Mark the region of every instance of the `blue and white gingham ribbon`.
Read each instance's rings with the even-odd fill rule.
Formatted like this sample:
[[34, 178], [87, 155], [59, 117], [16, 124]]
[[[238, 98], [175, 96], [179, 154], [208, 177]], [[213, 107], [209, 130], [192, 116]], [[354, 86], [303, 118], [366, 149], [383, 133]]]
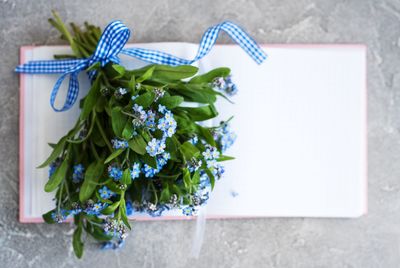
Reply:
[[[118, 53], [124, 54], [150, 63], [172, 65], [172, 66], [188, 64], [192, 64], [207, 55], [215, 44], [221, 30], [226, 32], [235, 42], [239, 44], [242, 48], [256, 63], [261, 64], [266, 58], [266, 54], [248, 34], [238, 26], [231, 22], [224, 22], [208, 28], [204, 34], [200, 43], [198, 51], [194, 59], [190, 60], [183, 59], [164, 52], [141, 48], [123, 48], [130, 37], [130, 30], [120, 21], [112, 21], [105, 29], [101, 37], [94, 53], [91, 57], [84, 59], [56, 60], [30, 61], [27, 63], [19, 66], [14, 70], [19, 73], [42, 74], [61, 74], [54, 87], [51, 93], [50, 104], [55, 111], [65, 111], [71, 108], [76, 101], [79, 91], [78, 74], [92, 65], [98, 62], [103, 66], [110, 62], [119, 63]], [[61, 109], [55, 108], [55, 100], [59, 89], [63, 81], [68, 75], [70, 76], [69, 85], [65, 102]], [[92, 79], [95, 74], [92, 70], [89, 75]]]

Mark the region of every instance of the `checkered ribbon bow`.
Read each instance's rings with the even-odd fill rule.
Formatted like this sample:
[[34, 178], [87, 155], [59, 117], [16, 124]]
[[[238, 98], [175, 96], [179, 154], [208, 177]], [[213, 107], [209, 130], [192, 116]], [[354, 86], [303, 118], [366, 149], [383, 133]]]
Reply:
[[[124, 54], [141, 60], [149, 63], [170, 65], [174, 66], [178, 65], [191, 64], [199, 60], [209, 53], [216, 42], [220, 30], [224, 31], [250, 55], [256, 63], [260, 64], [266, 59], [266, 55], [253, 39], [243, 30], [238, 26], [231, 22], [224, 22], [208, 28], [204, 34], [200, 43], [198, 51], [194, 59], [190, 60], [183, 59], [164, 52], [141, 48], [123, 48], [130, 37], [130, 30], [120, 21], [112, 21], [105, 29], [101, 37], [94, 53], [91, 57], [83, 59], [30, 61], [25, 64], [19, 66], [14, 70], [19, 73], [42, 74], [61, 74], [54, 87], [51, 93], [50, 100], [50, 104], [55, 111], [65, 111], [71, 108], [76, 101], [79, 91], [78, 74], [82, 71], [99, 62], [103, 67], [109, 62], [119, 63], [118, 53]], [[61, 109], [55, 108], [55, 102], [57, 94], [62, 83], [67, 76], [70, 76], [69, 84], [65, 103]], [[93, 78], [95, 74], [93, 71], [88, 71], [89, 78]]]

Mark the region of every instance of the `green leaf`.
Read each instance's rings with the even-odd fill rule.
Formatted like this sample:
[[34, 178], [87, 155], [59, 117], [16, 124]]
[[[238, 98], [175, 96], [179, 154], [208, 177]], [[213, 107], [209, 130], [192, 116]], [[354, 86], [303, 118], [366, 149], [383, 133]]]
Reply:
[[143, 131], [142, 134], [142, 136], [146, 143], [147, 142], [148, 142], [152, 140], [152, 137], [151, 137], [149, 132], [147, 131]]
[[168, 109], [170, 110], [180, 105], [184, 100], [184, 98], [180, 96], [164, 96], [164, 97], [159, 99], [159, 104], [163, 105]]
[[96, 103], [95, 109], [97, 113], [99, 113], [103, 112], [107, 103], [107, 99], [103, 96], [99, 96]]
[[199, 133], [206, 141], [210, 145], [215, 147], [216, 145], [216, 143], [209, 129], [201, 126], [199, 125], [197, 125], [197, 128]]
[[125, 68], [122, 66], [117, 64], [113, 64], [112, 67], [118, 74], [117, 76], [113, 77], [113, 79], [117, 79], [123, 77], [125, 73]]
[[104, 147], [106, 145], [104, 140], [101, 135], [99, 131], [92, 131], [90, 138], [96, 145], [100, 147]]
[[196, 170], [192, 177], [192, 183], [196, 185], [198, 185], [200, 182], [200, 171], [198, 170]]
[[170, 153], [172, 158], [173, 158], [176, 152], [179, 148], [181, 146], [179, 142], [175, 136], [170, 137], [172, 138], [167, 138], [166, 141], [166, 150]]
[[193, 78], [188, 82], [191, 83], [208, 83], [212, 82], [215, 78], [220, 77], [225, 77], [229, 75], [230, 74], [230, 70], [229, 68], [221, 67], [222, 68], [217, 68], [210, 71], [202, 75], [199, 75]]
[[48, 144], [52, 149], [56, 149], [55, 148], [57, 144], [52, 143], [48, 143]]
[[215, 102], [217, 98], [216, 95], [217, 93], [210, 90], [208, 91], [198, 87], [197, 88], [192, 85], [197, 85], [195, 84], [178, 84], [176, 85], [171, 85], [171, 88], [168, 90], [175, 95], [179, 95], [183, 96], [185, 101], [190, 102], [202, 103], [207, 104], [211, 104]]
[[101, 213], [105, 215], [109, 215], [111, 214], [119, 207], [120, 201], [117, 201], [111, 205], [108, 206], [101, 211]]
[[147, 143], [146, 143], [141, 135], [135, 135], [128, 143], [130, 148], [137, 153], [141, 155], [143, 155], [146, 153], [146, 149]]
[[126, 124], [122, 132], [122, 136], [124, 139], [129, 140], [132, 136], [134, 131], [132, 122], [129, 120], [127, 120]]
[[205, 169], [206, 173], [210, 180], [211, 188], [213, 191], [215, 184], [215, 178], [213, 174], [209, 169]]
[[190, 189], [190, 188], [192, 184], [191, 178], [190, 177], [190, 173], [188, 169], [186, 168], [184, 168], [183, 171], [183, 181], [186, 189]]
[[133, 91], [135, 90], [136, 86], [135, 76], [133, 75], [132, 74], [128, 84], [128, 88], [132, 90]]
[[50, 178], [46, 184], [44, 189], [45, 189], [46, 192], [51, 192], [55, 190], [60, 184], [65, 177], [67, 172], [68, 166], [68, 162], [65, 158], [60, 167], [58, 167], [54, 173]]
[[50, 224], [54, 224], [55, 222], [52, 217], [51, 215], [55, 212], [54, 208], [53, 210], [49, 211], [46, 213], [42, 215], [43, 220], [47, 223]]
[[79, 258], [81, 258], [83, 254], [83, 250], [84, 246], [83, 242], [81, 241], [82, 227], [81, 221], [78, 226], [75, 230], [73, 236], [73, 248], [75, 255]]
[[112, 235], [108, 235], [104, 233], [104, 230], [97, 226], [93, 226], [93, 232], [91, 232], [89, 233], [93, 236], [92, 237], [99, 241], [110, 241], [113, 237]]
[[130, 169], [128, 168], [124, 170], [121, 182], [124, 184], [129, 185], [130, 185], [132, 181], [130, 173]]
[[117, 106], [112, 109], [111, 113], [112, 127], [115, 135], [119, 137], [120, 137], [122, 136], [122, 132], [125, 126], [128, 119], [126, 115], [125, 115], [120, 111], [122, 110], [121, 107]]
[[160, 195], [160, 202], [164, 202], [165, 203], [169, 202], [169, 201], [171, 197], [171, 193], [170, 193], [168, 184], [167, 183], [165, 187], [162, 191]]
[[135, 103], [141, 106], [146, 109], [147, 108], [152, 104], [155, 98], [155, 96], [154, 92], [147, 92], [137, 97], [133, 102], [135, 105]]
[[142, 156], [141, 157], [142, 161], [146, 164], [156, 169], [157, 167], [157, 162], [155, 157], [151, 157], [150, 155], [146, 154]]
[[44, 162], [37, 168], [42, 168], [47, 166], [52, 162], [57, 159], [57, 158], [62, 152], [67, 139], [67, 136], [64, 136], [63, 138], [59, 140], [59, 141], [55, 146], [52, 152], [45, 162]]
[[187, 112], [193, 121], [202, 121], [210, 119], [215, 117], [219, 114], [218, 113], [214, 105], [205, 105], [207, 106], [195, 107], [180, 107], [179, 110], [183, 110]]
[[130, 229], [131, 229], [131, 227], [129, 223], [129, 221], [126, 214], [126, 204], [124, 199], [121, 199], [120, 208], [121, 218], [125, 225]]
[[233, 160], [235, 159], [235, 157], [223, 155], [219, 155], [221, 156], [216, 160], [220, 162], [224, 161]]
[[88, 233], [91, 235], [92, 235], [92, 237], [99, 241], [108, 241], [112, 239], [114, 237], [111, 235], [107, 235], [105, 234], [103, 229], [99, 227], [94, 225], [93, 227], [93, 231]]
[[92, 85], [92, 86], [87, 95], [84, 99], [83, 107], [81, 112], [80, 117], [81, 120], [85, 120], [89, 115], [92, 110], [95, 106], [97, 102], [99, 94], [100, 94], [100, 80], [101, 74], [98, 74], [95, 80]]
[[109, 155], [105, 161], [104, 160], [104, 164], [107, 164], [108, 163], [117, 157], [122, 153], [124, 152], [124, 149], [119, 149], [115, 151], [110, 155]]
[[179, 196], [183, 195], [182, 194], [182, 191], [181, 190], [176, 184], [172, 184], [171, 186], [172, 190], [172, 192], [178, 195]]
[[192, 157], [195, 157], [199, 155], [200, 154], [200, 150], [199, 152], [198, 148], [188, 141], [186, 141], [181, 145], [180, 149], [185, 157], [185, 158], [188, 162]]
[[153, 74], [153, 72], [155, 68], [155, 66], [153, 66], [146, 70], [146, 71], [143, 75], [136, 80], [136, 82], [140, 83], [151, 78]]
[[158, 172], [157, 177], [169, 180], [175, 180], [181, 175], [180, 173], [171, 175], [168, 175], [163, 173], [159, 173]]
[[191, 120], [185, 116], [180, 116], [176, 114], [174, 114], [174, 118], [177, 122], [178, 128], [178, 134], [184, 132], [182, 133], [188, 134], [196, 132], [197, 128], [197, 125]]
[[199, 68], [189, 65], [172, 66], [166, 65], [155, 65], [155, 69], [153, 73], [153, 78], [163, 80], [179, 80], [191, 77], [197, 73]]
[[104, 169], [103, 159], [102, 161], [102, 159], [97, 162], [94, 162], [90, 164], [85, 173], [84, 181], [79, 192], [79, 199], [82, 203], [83, 202], [90, 198], [94, 191], [96, 187], [96, 185], [103, 173]]
[[111, 180], [107, 182], [106, 185], [110, 190], [117, 194], [121, 194], [122, 192], [122, 191], [116, 183]]

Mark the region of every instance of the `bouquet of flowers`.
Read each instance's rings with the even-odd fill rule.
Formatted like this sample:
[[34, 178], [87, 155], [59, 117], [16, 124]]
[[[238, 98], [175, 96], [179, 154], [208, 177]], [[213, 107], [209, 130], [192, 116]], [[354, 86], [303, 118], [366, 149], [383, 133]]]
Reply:
[[[83, 252], [82, 232], [86, 232], [95, 239], [103, 243], [103, 248], [118, 248], [122, 246], [127, 235], [127, 230], [131, 229], [128, 216], [140, 212], [156, 217], [161, 215], [166, 210], [176, 209], [188, 216], [193, 215], [207, 200], [216, 180], [220, 179], [225, 170], [221, 162], [234, 158], [223, 154], [235, 140], [235, 134], [229, 129], [229, 120], [212, 127], [207, 127], [202, 122], [216, 117], [218, 113], [214, 104], [219, 96], [226, 99], [238, 92], [235, 84], [231, 80], [229, 68], [217, 68], [199, 76], [197, 67], [189, 65], [174, 66], [158, 64], [148, 65], [141, 69], [129, 70], [114, 61], [110, 61], [105, 64], [95, 62], [86, 68], [92, 82], [89, 92], [80, 102], [81, 113], [74, 127], [55, 144], [49, 144], [54, 150], [40, 168], [49, 167], [49, 179], [45, 186], [45, 192], [55, 192], [55, 208], [42, 216], [47, 223], [60, 223], [72, 216], [76, 227], [73, 237], [73, 246], [75, 254], [80, 258]], [[73, 59], [88, 58], [95, 53], [102, 35], [100, 28], [86, 23], [82, 29], [71, 23], [71, 33], [55, 12], [54, 19], [48, 20], [61, 34], [61, 38], [68, 41], [72, 49], [74, 55], [57, 55], [56, 59]]]

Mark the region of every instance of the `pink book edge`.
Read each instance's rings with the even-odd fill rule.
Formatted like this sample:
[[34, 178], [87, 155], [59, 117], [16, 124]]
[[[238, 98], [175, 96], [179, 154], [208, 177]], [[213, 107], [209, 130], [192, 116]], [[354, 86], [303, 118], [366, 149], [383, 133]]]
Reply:
[[[20, 86], [19, 129], [19, 222], [24, 223], [43, 223], [44, 221], [42, 217], [26, 217], [24, 212], [25, 210], [24, 200], [25, 196], [24, 182], [25, 178], [24, 169], [24, 120], [25, 94], [25, 82], [26, 74], [20, 74], [20, 79], [19, 86]], [[365, 100], [365, 106], [364, 110], [366, 135], [368, 135], [368, 111], [367, 82], [367, 46], [364, 44], [267, 44], [262, 44], [261, 47], [266, 48], [270, 47], [275, 48], [285, 48], [289, 47], [300, 48], [341, 47], [352, 48], [363, 48], [365, 51], [365, 72], [364, 76]], [[359, 217], [368, 214], [368, 136], [365, 137], [366, 158], [364, 172], [365, 181], [364, 186], [364, 203], [365, 211]], [[145, 221], [179, 220], [192, 220], [197, 218], [197, 216], [172, 216], [152, 217], [129, 217], [130, 220]], [[207, 219], [247, 219], [266, 218], [279, 217], [284, 218], [297, 216], [271, 215], [267, 216], [206, 216]], [[25, 55], [27, 51], [37, 47], [35, 46], [22, 46], [20, 49], [20, 64], [26, 63]], [[333, 217], [323, 217], [326, 218], [335, 218]], [[311, 218], [319, 218], [317, 217], [308, 217]], [[297, 217], [305, 217], [300, 215]]]

